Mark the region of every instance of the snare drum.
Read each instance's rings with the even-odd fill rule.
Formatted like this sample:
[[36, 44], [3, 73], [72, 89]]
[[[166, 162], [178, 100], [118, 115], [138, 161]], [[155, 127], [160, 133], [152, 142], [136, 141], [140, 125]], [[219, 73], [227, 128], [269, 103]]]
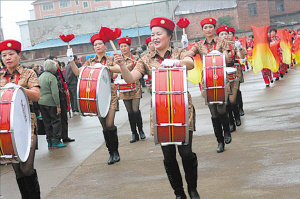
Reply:
[[170, 144], [188, 144], [189, 138], [189, 127], [188, 120], [189, 116], [188, 109], [188, 95], [187, 90], [186, 67], [155, 68], [153, 66], [152, 71], [152, 110], [153, 114], [154, 134], [154, 138], [155, 144], [167, 145]]
[[0, 129], [0, 163], [9, 163], [26, 162], [28, 158], [30, 152], [31, 142], [31, 129], [32, 131], [31, 122], [31, 117], [29, 105], [27, 97], [22, 87], [16, 88], [9, 88], [1, 87], [0, 90]]
[[126, 82], [124, 79], [121, 79], [114, 82], [114, 83], [116, 87], [116, 89], [120, 92], [128, 92], [136, 90], [136, 83], [129, 84], [127, 83]]
[[144, 75], [144, 79], [146, 83], [146, 86], [148, 87], [152, 86], [151, 85], [152, 76], [148, 75], [150, 76], [147, 75]]
[[233, 82], [236, 81], [237, 75], [237, 69], [236, 68], [228, 67], [227, 66], [226, 71], [229, 82]]
[[78, 95], [77, 101], [80, 114], [84, 116], [88, 115], [91, 116], [95, 116], [106, 117], [109, 109], [111, 98], [111, 80], [108, 68], [99, 63], [98, 63], [93, 66], [88, 66], [84, 67], [81, 71], [78, 79], [77, 92], [77, 97]]
[[225, 55], [209, 55], [209, 54], [203, 56], [203, 78], [204, 82], [205, 100], [205, 104], [211, 104], [215, 103], [222, 104], [227, 102], [226, 80], [226, 72], [225, 70], [226, 66]]

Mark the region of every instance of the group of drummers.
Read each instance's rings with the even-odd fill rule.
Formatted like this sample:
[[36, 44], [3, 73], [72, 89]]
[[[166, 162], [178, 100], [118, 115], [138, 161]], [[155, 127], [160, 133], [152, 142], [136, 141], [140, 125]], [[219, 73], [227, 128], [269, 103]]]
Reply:
[[[192, 150], [192, 140], [195, 129], [195, 110], [190, 93], [187, 88], [187, 70], [192, 70], [194, 66], [193, 57], [198, 54], [203, 58], [203, 65], [202, 92], [211, 114], [211, 119], [217, 142], [217, 153], [225, 151], [225, 144], [230, 144], [232, 140], [231, 132], [236, 130], [236, 126], [241, 126], [240, 116], [244, 114], [242, 107], [242, 97], [239, 84], [243, 81], [243, 72], [238, 60], [245, 58], [246, 52], [239, 41], [234, 41], [235, 32], [234, 28], [223, 26], [216, 28], [216, 19], [208, 17], [200, 21], [200, 26], [206, 38], [198, 42], [188, 51], [182, 48], [174, 48], [170, 46], [175, 24], [172, 20], [162, 17], [156, 17], [150, 21], [151, 36], [145, 41], [150, 51], [140, 59], [130, 53], [131, 39], [127, 37], [119, 38], [118, 43], [122, 54], [115, 53], [113, 57], [106, 55], [107, 40], [98, 34], [93, 35], [90, 40], [96, 55], [85, 62], [82, 68], [78, 68], [74, 61], [73, 51], [70, 47], [67, 51], [67, 56], [74, 74], [79, 78], [77, 99], [79, 108], [82, 115], [93, 115], [98, 117], [101, 124], [106, 146], [109, 153], [108, 165], [110, 165], [120, 161], [118, 142], [117, 128], [114, 123], [115, 115], [118, 108], [118, 99], [117, 90], [126, 107], [132, 136], [130, 143], [145, 139], [142, 116], [139, 107], [141, 95], [141, 88], [139, 80], [144, 76], [148, 75], [148, 84], [152, 92], [150, 120], [150, 135], [154, 135], [155, 144], [161, 145], [164, 166], [171, 186], [177, 199], [187, 198], [183, 187], [182, 177], [176, 157], [176, 146], [181, 157], [187, 183], [187, 188], [190, 198], [195, 199], [200, 198], [197, 189], [197, 178], [198, 164], [197, 155]], [[32, 70], [22, 68], [19, 64], [21, 56], [21, 44], [14, 40], [5, 40], [0, 45], [1, 57], [6, 69], [0, 72], [1, 101], [6, 93], [13, 93], [19, 90], [26, 93], [30, 105], [32, 101], [38, 101], [40, 94], [40, 87], [36, 75]], [[22, 198], [40, 198], [39, 184], [36, 171], [33, 164], [37, 142], [33, 114], [31, 114], [32, 131], [30, 148], [24, 158], [18, 157], [21, 150], [12, 149], [7, 153], [14, 154], [14, 161], [13, 166]], [[1, 102], [1, 131], [11, 132], [10, 126], [2, 130], [3, 117], [2, 112], [4, 106]], [[122, 80], [114, 81], [113, 73], [121, 74]], [[1, 155], [5, 155], [4, 148], [1, 144]], [[13, 99], [5, 99], [8, 105]], [[187, 36], [182, 38], [187, 41]]]

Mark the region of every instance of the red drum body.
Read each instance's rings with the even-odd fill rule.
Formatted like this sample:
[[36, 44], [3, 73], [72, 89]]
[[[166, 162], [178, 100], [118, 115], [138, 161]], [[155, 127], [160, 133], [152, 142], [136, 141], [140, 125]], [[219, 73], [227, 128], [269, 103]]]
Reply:
[[223, 55], [204, 55], [203, 58], [203, 66], [204, 64], [203, 71], [204, 84], [205, 94], [205, 104], [213, 104], [215, 103], [222, 104], [227, 102], [226, 81], [226, 74], [225, 67], [226, 69], [225, 55], [221, 54]]
[[108, 68], [98, 63], [92, 67], [90, 66], [84, 67], [81, 71], [79, 76], [77, 88], [77, 97], [78, 95], [77, 101], [80, 114], [84, 116], [95, 116], [106, 117], [109, 109], [111, 98], [111, 81]]
[[122, 80], [115, 81], [115, 83], [114, 83], [116, 87], [116, 89], [120, 92], [128, 92], [136, 90], [136, 83], [134, 83], [130, 84], [126, 83], [124, 79], [120, 79]]
[[11, 88], [1, 87], [0, 90], [0, 154], [0, 163], [11, 163], [26, 162], [28, 158], [30, 150], [31, 142], [31, 117], [29, 105], [28, 100], [23, 88]]
[[184, 144], [188, 144], [189, 138], [189, 129], [188, 120], [189, 116], [188, 109], [188, 95], [187, 90], [186, 67], [155, 68], [153, 66], [152, 73], [152, 108], [153, 114], [154, 134], [154, 138], [155, 144], [159, 144], [163, 145], [174, 144], [180, 145]]
[[235, 68], [227, 67], [226, 70], [227, 75], [229, 82], [237, 81], [236, 80], [237, 76], [237, 69]]

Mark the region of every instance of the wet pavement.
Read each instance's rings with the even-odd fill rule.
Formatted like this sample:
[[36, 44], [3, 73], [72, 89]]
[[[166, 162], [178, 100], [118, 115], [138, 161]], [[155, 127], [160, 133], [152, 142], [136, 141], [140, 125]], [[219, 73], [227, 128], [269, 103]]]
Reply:
[[[198, 190], [202, 199], [237, 199], [260, 198], [264, 199], [283, 198], [292, 199], [300, 198], [300, 111], [300, 72], [299, 67], [291, 70], [283, 78], [266, 88], [260, 72], [255, 76], [252, 71], [245, 72], [245, 82], [241, 86], [243, 97], [245, 114], [242, 118], [242, 126], [238, 127], [236, 132], [232, 133], [233, 142], [225, 147], [225, 152], [220, 154], [216, 153], [217, 143], [214, 135], [208, 108], [204, 103], [204, 98], [200, 96], [199, 87], [189, 84], [196, 112], [196, 130], [193, 141], [193, 151], [198, 155]], [[73, 143], [68, 143], [66, 148], [48, 150], [45, 136], [39, 136], [39, 148], [36, 152], [35, 167], [38, 173], [43, 198], [48, 199], [82, 199], [117, 199], [121, 198], [132, 199], [139, 198], [152, 199], [161, 198], [166, 199], [175, 198], [164, 169], [162, 153], [160, 147], [154, 145], [153, 137], [146, 133], [148, 139], [131, 144], [129, 142], [131, 135], [126, 110], [122, 101], [120, 101], [120, 111], [116, 114], [115, 123], [118, 128], [119, 142], [120, 162], [113, 165], [107, 165], [108, 153], [103, 141], [102, 128], [97, 118], [76, 116], [69, 119], [69, 136], [77, 140]], [[20, 197], [16, 182], [14, 173], [10, 165], [2, 165], [0, 168], [1, 172], [0, 187], [0, 198], [14, 199]], [[145, 132], [149, 132], [150, 93], [144, 92], [140, 107], [142, 112]], [[180, 159], [178, 158], [183, 177], [184, 173]]]

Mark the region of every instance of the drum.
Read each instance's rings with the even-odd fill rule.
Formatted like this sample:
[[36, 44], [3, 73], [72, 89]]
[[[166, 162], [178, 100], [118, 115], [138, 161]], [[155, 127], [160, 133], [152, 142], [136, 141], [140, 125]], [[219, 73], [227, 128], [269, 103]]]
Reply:
[[148, 87], [152, 86], [151, 85], [152, 76], [148, 75], [150, 76], [147, 75], [144, 75], [144, 79], [146, 83], [146, 86]]
[[116, 87], [116, 89], [120, 92], [128, 92], [136, 90], [136, 83], [134, 83], [130, 84], [126, 83], [124, 79], [119, 79], [121, 80], [116, 80], [114, 83]]
[[205, 104], [213, 104], [215, 103], [222, 104], [227, 102], [226, 81], [226, 72], [225, 70], [226, 66], [225, 55], [221, 54], [222, 55], [209, 55], [209, 54], [203, 56], [203, 78], [204, 82], [205, 100]]
[[237, 69], [236, 68], [228, 67], [227, 66], [226, 71], [229, 82], [233, 82], [236, 81], [237, 75]]
[[188, 120], [189, 116], [188, 109], [188, 97], [187, 88], [186, 67], [153, 68], [152, 69], [152, 110], [153, 114], [154, 134], [154, 138], [155, 144], [159, 144], [163, 145], [174, 144], [180, 145], [184, 144], [188, 144], [189, 138], [189, 129]]
[[31, 134], [32, 130], [31, 125], [31, 118], [30, 109], [27, 97], [22, 87], [16, 88], [11, 88], [1, 87], [0, 90], [0, 129], [0, 163], [11, 163], [26, 162], [28, 158], [30, 152], [31, 142]]
[[111, 98], [111, 80], [108, 68], [99, 63], [98, 63], [93, 66], [87, 66], [82, 69], [78, 78], [77, 93], [78, 99], [77, 97], [78, 108], [81, 115], [86, 116], [95, 116], [106, 117], [109, 109]]

